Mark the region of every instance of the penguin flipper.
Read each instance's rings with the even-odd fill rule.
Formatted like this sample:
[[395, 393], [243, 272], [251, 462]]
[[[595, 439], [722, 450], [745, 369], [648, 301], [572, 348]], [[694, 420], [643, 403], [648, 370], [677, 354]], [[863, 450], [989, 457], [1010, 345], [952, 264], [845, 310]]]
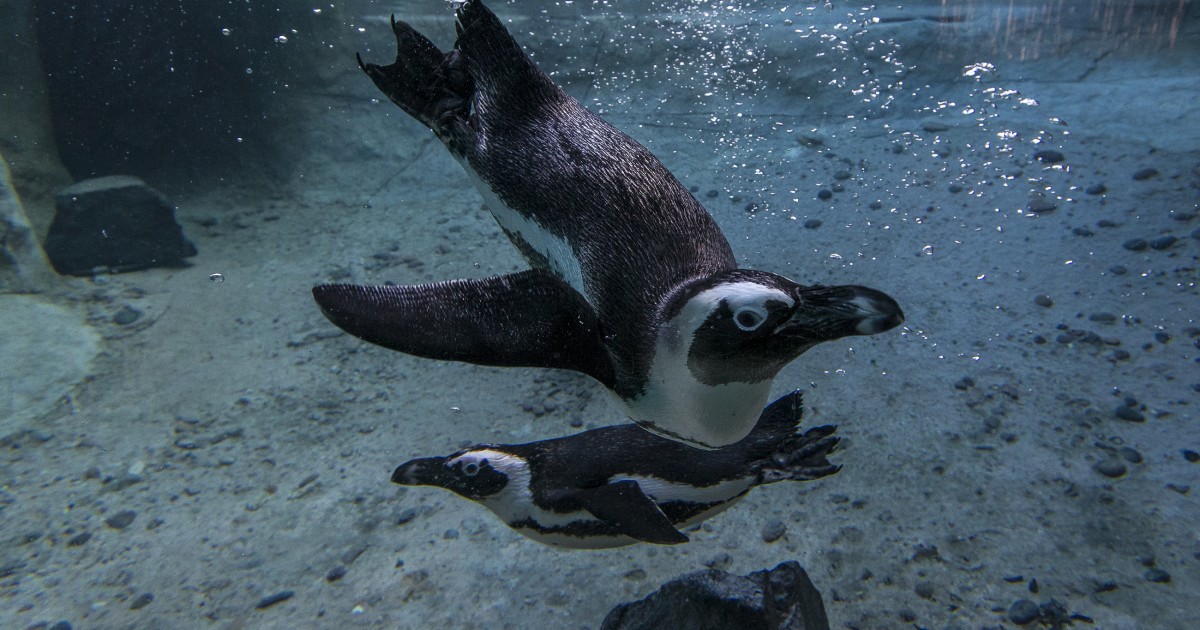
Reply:
[[546, 367], [572, 370], [588, 374], [610, 388], [615, 381], [614, 369], [602, 339], [599, 322], [584, 297], [551, 272], [536, 269], [492, 278], [455, 280], [422, 285], [396, 286], [318, 285], [311, 291], [324, 314], [336, 325], [356, 337], [390, 349], [422, 357], [504, 367]]
[[615, 483], [578, 491], [575, 497], [585, 509], [604, 522], [615, 527], [623, 534], [644, 542], [659, 544], [678, 544], [690, 541], [686, 535], [676, 529], [669, 519], [649, 496], [645, 494], [635, 481], [625, 480]]

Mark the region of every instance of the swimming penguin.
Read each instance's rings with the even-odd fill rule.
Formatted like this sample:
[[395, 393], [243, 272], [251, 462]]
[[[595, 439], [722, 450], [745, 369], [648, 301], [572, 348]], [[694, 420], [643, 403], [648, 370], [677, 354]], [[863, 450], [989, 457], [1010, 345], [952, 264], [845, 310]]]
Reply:
[[835, 426], [822, 426], [798, 434], [802, 410], [801, 393], [793, 392], [778, 399], [763, 411], [753, 431], [741, 441], [717, 450], [699, 450], [649, 433], [632, 424], [599, 428], [566, 437], [516, 445], [476, 445], [448, 456], [417, 459], [396, 467], [391, 479], [397, 484], [438, 486], [483, 504], [511, 527], [530, 538], [546, 544], [578, 548], [609, 548], [641, 542], [675, 544], [689, 541], [680, 529], [704, 521], [731, 506], [756, 486], [784, 480], [812, 480], [838, 472], [840, 466], [830, 464], [826, 456], [836, 448]]
[[365, 341], [418, 356], [488, 365], [563, 368], [588, 374], [614, 392], [630, 419], [657, 434], [707, 449], [733, 444], [749, 433], [780, 369], [815, 344], [849, 335], [869, 335], [892, 329], [904, 320], [897, 302], [880, 291], [858, 286], [804, 286], [770, 272], [741, 269], [717, 224], [691, 194], [648, 150], [583, 107], [538, 70], [491, 11], [475, 0], [457, 6], [457, 42], [446, 54], [406, 23], [391, 21], [399, 52], [391, 66], [358, 63], [385, 95], [436, 134], [469, 174], [502, 229], [534, 269], [508, 275], [410, 286], [320, 285], [312, 290], [318, 304], [331, 322]]

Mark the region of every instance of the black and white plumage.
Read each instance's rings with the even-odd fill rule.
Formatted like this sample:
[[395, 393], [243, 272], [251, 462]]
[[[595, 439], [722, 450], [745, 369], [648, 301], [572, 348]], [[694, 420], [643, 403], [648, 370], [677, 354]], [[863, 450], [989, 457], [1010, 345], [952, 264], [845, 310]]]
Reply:
[[845, 336], [876, 334], [898, 325], [904, 318], [896, 301], [881, 292], [858, 286], [804, 286], [770, 272], [738, 269], [732, 250], [716, 223], [692, 195], [648, 150], [593, 114], [555, 85], [524, 53], [493, 13], [477, 0], [470, 0], [457, 7], [457, 42], [446, 54], [406, 23], [392, 21], [399, 53], [388, 67], [358, 62], [383, 93], [435, 133], [465, 169], [499, 224], [534, 269], [505, 276], [410, 286], [320, 285], [312, 291], [323, 312], [339, 327], [369, 342], [414, 355], [489, 365], [563, 368], [589, 374], [613, 392], [633, 421], [660, 435], [708, 449], [732, 444], [750, 432], [779, 369], [815, 344]]
[[404, 485], [426, 485], [446, 488], [487, 507], [512, 528], [540, 543], [576, 548], [607, 548], [642, 542], [677, 544], [689, 540], [679, 529], [701, 522], [728, 508], [756, 486], [784, 480], [812, 480], [835, 473], [841, 468], [826, 460], [837, 444], [833, 426], [822, 426], [798, 433], [802, 410], [801, 394], [793, 391], [766, 407], [750, 435], [733, 445], [713, 450], [697, 449], [651, 434], [631, 424], [600, 428], [565, 437], [517, 445], [476, 445], [448, 456], [415, 459], [396, 468], [391, 481]]

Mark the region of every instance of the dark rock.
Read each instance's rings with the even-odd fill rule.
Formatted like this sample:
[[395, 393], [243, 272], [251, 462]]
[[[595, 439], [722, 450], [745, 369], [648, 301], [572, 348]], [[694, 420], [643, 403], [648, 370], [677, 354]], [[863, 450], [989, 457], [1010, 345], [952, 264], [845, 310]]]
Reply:
[[1193, 463], [1200, 462], [1200, 453], [1189, 449], [1184, 449], [1182, 453], [1185, 459], [1189, 462]]
[[67, 541], [67, 546], [80, 546], [88, 542], [92, 537], [92, 533], [84, 531], [74, 536]]
[[268, 596], [261, 599], [255, 606], [256, 609], [265, 609], [294, 597], [294, 591], [286, 590]]
[[711, 189], [706, 192], [706, 197], [710, 199], [716, 198], [720, 194], [718, 190], [714, 189]]
[[119, 530], [123, 530], [133, 523], [136, 517], [136, 512], [129, 510], [124, 510], [106, 519], [105, 523], [108, 527]]
[[111, 176], [82, 181], [59, 192], [56, 197], [56, 213], [44, 243], [45, 251], [58, 273], [89, 277], [96, 270], [123, 272], [156, 267], [175, 267], [184, 265], [184, 259], [197, 254], [196, 248], [184, 235], [174, 215], [174, 209], [163, 195], [135, 177]]
[[1121, 405], [1116, 408], [1114, 413], [1117, 418], [1131, 422], [1145, 422], [1145, 416], [1135, 408], [1127, 405]]
[[1061, 152], [1053, 150], [1042, 150], [1035, 153], [1033, 157], [1039, 161], [1049, 164], [1056, 164], [1065, 160], [1065, 156]]
[[1091, 321], [1101, 323], [1112, 323], [1117, 320], [1117, 316], [1111, 313], [1105, 312], [1097, 312], [1089, 315], [1088, 318]]
[[1035, 304], [1040, 306], [1049, 308], [1049, 307], [1053, 306], [1053, 300], [1049, 296], [1043, 295], [1037, 295], [1034, 300]]
[[767, 543], [772, 543], [777, 541], [785, 535], [787, 530], [786, 525], [782, 520], [774, 519], [764, 525], [761, 534], [763, 541]]
[[139, 610], [150, 604], [154, 598], [154, 594], [146, 592], [137, 596], [131, 603], [130, 610]]
[[1128, 270], [1125, 266], [1121, 265], [1114, 265], [1109, 268], [1109, 271], [1115, 275], [1121, 276], [1127, 274]]
[[1031, 198], [1028, 207], [1029, 211], [1035, 214], [1044, 214], [1052, 212], [1057, 209], [1057, 204], [1043, 195], [1039, 194]]
[[1106, 459], [1099, 462], [1094, 466], [1094, 470], [1104, 476], [1111, 478], [1118, 478], [1126, 474], [1127, 468], [1123, 463], [1115, 459]]
[[1151, 568], [1144, 572], [1144, 576], [1146, 580], [1157, 583], [1166, 583], [1170, 582], [1171, 578], [1170, 574], [1162, 569], [1155, 568]]
[[1143, 456], [1134, 448], [1126, 446], [1121, 448], [1117, 451], [1123, 459], [1128, 462], [1134, 464], [1138, 464], [1144, 461]]
[[953, 183], [948, 186], [948, 191], [951, 193], [959, 193], [963, 191], [963, 186], [957, 183]]
[[325, 577], [326, 581], [330, 582], [334, 582], [344, 577], [347, 571], [346, 567], [342, 564], [338, 564], [328, 571]]
[[1019, 625], [1026, 625], [1038, 619], [1040, 615], [1040, 607], [1034, 602], [1027, 599], [1019, 599], [1013, 603], [1008, 612], [1008, 616], [1011, 621]]
[[1126, 241], [1121, 245], [1126, 249], [1132, 251], [1140, 251], [1144, 250], [1148, 247], [1148, 243], [1145, 239], [1135, 238]]
[[821, 189], [817, 194], [817, 198], [821, 200], [828, 200], [832, 198], [833, 194], [832, 190], [826, 189]]
[[113, 315], [112, 320], [116, 325], [125, 326], [134, 323], [141, 317], [142, 312], [128, 305], [125, 305]]
[[1087, 187], [1084, 192], [1089, 195], [1101, 195], [1107, 192], [1106, 186], [1102, 183], [1098, 183]]
[[1168, 235], [1160, 237], [1154, 239], [1149, 242], [1149, 248], [1159, 251], [1167, 250], [1176, 243], [1178, 239], [1175, 236]]
[[1146, 180], [1158, 175], [1159, 173], [1156, 168], [1151, 167], [1140, 169], [1133, 174], [1133, 179], [1139, 181]]
[[809, 219], [805, 221], [804, 226], [807, 229], [814, 229], [818, 228], [822, 225], [822, 221], [818, 219]]
[[49, 626], [48, 630], [72, 630], [72, 625], [67, 621], [63, 620], [55, 623]]
[[821, 595], [799, 564], [789, 560], [770, 570], [758, 571], [745, 576], [735, 576], [719, 570], [710, 570], [693, 573], [669, 582], [643, 600], [618, 605], [604, 618], [601, 630], [648, 630], [664, 628], [687, 628], [691, 630], [725, 630], [732, 628], [751, 630], [828, 630], [829, 624]]

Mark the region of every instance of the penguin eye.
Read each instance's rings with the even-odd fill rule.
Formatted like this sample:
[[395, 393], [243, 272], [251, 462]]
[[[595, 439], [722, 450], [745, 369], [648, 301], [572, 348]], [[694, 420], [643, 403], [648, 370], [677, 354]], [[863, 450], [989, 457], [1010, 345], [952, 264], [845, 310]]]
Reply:
[[744, 306], [735, 311], [733, 316], [733, 320], [736, 326], [743, 331], [749, 332], [756, 330], [766, 321], [767, 317], [766, 311], [760, 307], [754, 306]]
[[464, 463], [462, 467], [462, 471], [465, 475], [473, 477], [478, 474], [480, 467], [480, 463], [473, 461]]

